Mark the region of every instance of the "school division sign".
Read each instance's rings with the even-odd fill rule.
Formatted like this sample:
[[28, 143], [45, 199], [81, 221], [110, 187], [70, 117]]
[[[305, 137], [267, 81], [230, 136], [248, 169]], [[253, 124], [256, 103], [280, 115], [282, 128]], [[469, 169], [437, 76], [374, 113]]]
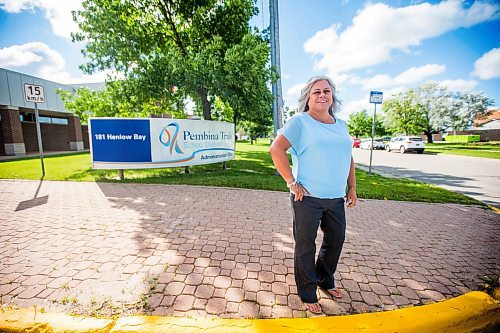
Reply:
[[235, 133], [234, 124], [225, 122], [180, 119], [108, 118], [90, 118], [89, 123], [89, 130], [93, 169], [120, 169], [174, 167], [222, 162], [234, 159], [235, 145], [234, 147]]

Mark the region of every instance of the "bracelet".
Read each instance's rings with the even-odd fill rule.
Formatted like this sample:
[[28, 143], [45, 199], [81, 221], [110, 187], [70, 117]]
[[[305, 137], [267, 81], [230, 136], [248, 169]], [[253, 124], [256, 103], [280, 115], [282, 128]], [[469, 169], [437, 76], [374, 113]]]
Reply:
[[291, 183], [287, 183], [287, 187], [290, 188], [293, 186], [295, 186], [299, 183], [295, 180], [294, 179]]

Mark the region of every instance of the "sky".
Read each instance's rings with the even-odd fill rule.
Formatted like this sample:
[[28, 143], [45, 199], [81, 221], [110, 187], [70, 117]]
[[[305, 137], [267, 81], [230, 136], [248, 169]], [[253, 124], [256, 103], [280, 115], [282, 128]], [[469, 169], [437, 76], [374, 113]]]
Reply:
[[[456, 91], [476, 91], [494, 99], [496, 107], [500, 107], [500, 0], [466, 1], [457, 0], [437, 1], [414, 1], [296, 0], [281, 0], [279, 4], [279, 28], [282, 87], [285, 105], [292, 109], [296, 106], [300, 90], [312, 75], [329, 75], [335, 82], [342, 105], [339, 117], [347, 119], [350, 113], [365, 109], [372, 113], [373, 105], [369, 103], [369, 91], [382, 91], [386, 100], [395, 93], [432, 81]], [[0, 0], [0, 67], [36, 76], [60, 83], [102, 82], [108, 73], [96, 73], [92, 76], [84, 75], [77, 67], [85, 61], [80, 51], [85, 45], [71, 42], [70, 33], [79, 29], [71, 18], [71, 11], [81, 9], [81, 0]], [[263, 31], [269, 24], [269, 0], [255, 0], [260, 13], [250, 23]]]

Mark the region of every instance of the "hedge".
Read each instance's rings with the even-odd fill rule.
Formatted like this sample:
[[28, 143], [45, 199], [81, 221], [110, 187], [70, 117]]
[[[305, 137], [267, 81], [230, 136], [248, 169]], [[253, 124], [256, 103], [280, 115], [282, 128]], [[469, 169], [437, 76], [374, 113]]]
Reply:
[[445, 139], [446, 142], [455, 143], [462, 143], [479, 142], [480, 140], [480, 135], [447, 135]]

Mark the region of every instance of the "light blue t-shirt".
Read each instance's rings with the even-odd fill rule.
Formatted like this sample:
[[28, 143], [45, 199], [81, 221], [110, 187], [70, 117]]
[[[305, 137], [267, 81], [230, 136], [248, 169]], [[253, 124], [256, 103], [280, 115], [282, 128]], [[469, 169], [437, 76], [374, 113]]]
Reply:
[[343, 120], [336, 118], [336, 124], [324, 124], [311, 117], [307, 112], [295, 114], [284, 126], [280, 131], [291, 144], [289, 151], [292, 156], [292, 172], [296, 180], [300, 182], [309, 192], [311, 196], [324, 199], [340, 198], [345, 196], [345, 190], [349, 173], [352, 153], [352, 142], [346, 124]]

